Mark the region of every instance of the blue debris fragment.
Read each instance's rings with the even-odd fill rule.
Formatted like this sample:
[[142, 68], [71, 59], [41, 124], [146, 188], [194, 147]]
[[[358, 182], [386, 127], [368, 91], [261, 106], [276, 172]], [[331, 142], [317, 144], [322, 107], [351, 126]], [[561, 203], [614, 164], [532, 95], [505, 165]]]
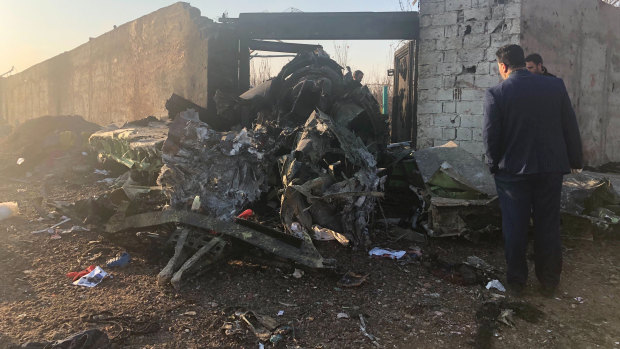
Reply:
[[110, 259], [107, 262], [107, 267], [121, 267], [125, 266], [130, 262], [131, 258], [128, 252], [123, 252], [120, 256]]

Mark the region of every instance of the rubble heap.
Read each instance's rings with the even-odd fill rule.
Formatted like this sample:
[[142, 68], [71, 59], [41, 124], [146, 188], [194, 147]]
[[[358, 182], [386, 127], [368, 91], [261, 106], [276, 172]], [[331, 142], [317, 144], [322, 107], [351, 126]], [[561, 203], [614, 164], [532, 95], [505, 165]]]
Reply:
[[[356, 246], [367, 246], [370, 241], [368, 227], [369, 218], [374, 210], [377, 197], [381, 196], [382, 182], [377, 174], [376, 157], [379, 151], [385, 147], [387, 125], [377, 102], [367, 88], [354, 81], [345, 79], [340, 66], [321, 51], [300, 54], [285, 66], [278, 76], [237, 97], [218, 92], [216, 98], [219, 120], [199, 121], [200, 112], [192, 109], [179, 113], [172, 125], [162, 151], [164, 165], [158, 181], [169, 197], [172, 207], [186, 209], [198, 199], [202, 212], [218, 219], [230, 221], [243, 210], [261, 201], [279, 212], [281, 224], [278, 228], [300, 238], [316, 229], [325, 228], [344, 234]], [[179, 97], [175, 96], [175, 105], [179, 104]]]

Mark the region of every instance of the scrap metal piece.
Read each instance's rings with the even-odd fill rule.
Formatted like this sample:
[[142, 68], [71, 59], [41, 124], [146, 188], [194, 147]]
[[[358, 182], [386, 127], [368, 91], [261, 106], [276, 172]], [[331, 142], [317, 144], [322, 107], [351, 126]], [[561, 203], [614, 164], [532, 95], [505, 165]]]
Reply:
[[[356, 246], [365, 246], [369, 244], [368, 222], [376, 203], [377, 197], [382, 196], [381, 189], [384, 181], [377, 176], [376, 160], [359, 138], [345, 127], [333, 121], [332, 117], [316, 109], [306, 122], [303, 129], [298, 135], [295, 147], [292, 153], [281, 158], [281, 173], [285, 188], [282, 197], [280, 213], [284, 227], [289, 231], [293, 222], [300, 222], [306, 232], [312, 231], [313, 222], [332, 230], [342, 232]], [[332, 212], [341, 218], [335, 223], [324, 219], [324, 212]], [[324, 168], [326, 164], [331, 164], [331, 174], [325, 174]]]
[[273, 140], [268, 137], [266, 128], [258, 126], [254, 129], [244, 129], [238, 132], [217, 132], [201, 121], [181, 115], [170, 126], [169, 135], [162, 150], [164, 166], [157, 181], [163, 187], [166, 194], [170, 199], [170, 205], [176, 208], [186, 208], [199, 195], [202, 208], [206, 213], [224, 220], [232, 220], [237, 212], [259, 198], [261, 194], [269, 190], [268, 175], [271, 170], [271, 164], [276, 161], [269, 156], [273, 148]]
[[174, 270], [180, 266], [183, 260], [183, 249], [187, 238], [189, 233], [189, 230], [185, 228], [180, 228], [180, 234], [178, 238], [175, 246], [174, 253], [173, 257], [169, 260], [166, 266], [160, 272], [157, 277], [157, 284], [160, 286], [167, 284], [172, 278], [174, 274]]
[[[428, 148], [417, 151], [412, 154], [415, 159], [419, 170], [424, 182], [431, 187], [431, 191], [437, 194], [438, 190], [433, 190], [433, 184], [448, 193], [452, 188], [456, 191], [470, 191], [481, 194], [477, 199], [490, 198], [497, 195], [494, 180], [487, 167], [482, 161], [453, 143], [449, 143], [443, 146]], [[445, 179], [451, 179], [450, 183]]]
[[487, 232], [498, 231], [501, 226], [501, 220], [499, 206], [497, 197], [485, 200], [467, 200], [436, 197], [432, 197], [431, 202], [429, 218], [430, 228], [427, 234], [432, 237], [438, 237], [464, 235], [470, 235], [482, 232]]
[[[324, 259], [313, 245], [311, 239], [307, 236], [301, 239], [290, 236], [283, 238], [277, 238], [276, 233], [284, 235], [284, 233], [274, 232], [268, 235], [251, 228], [234, 223], [224, 221], [208, 216], [188, 211], [166, 210], [167, 211], [145, 213], [127, 217], [119, 222], [112, 222], [105, 228], [106, 232], [113, 234], [132, 229], [140, 229], [172, 223], [182, 224], [220, 233], [243, 241], [271, 253], [312, 268], [331, 268], [335, 267], [333, 259]], [[295, 239], [295, 243], [291, 243], [290, 239]]]
[[175, 289], [179, 290], [181, 286], [181, 279], [184, 272], [193, 267], [202, 259], [206, 257], [207, 261], [201, 265], [202, 267], [211, 264], [219, 258], [226, 244], [226, 242], [222, 239], [214, 236], [207, 245], [203, 246], [178, 269], [174, 274], [170, 281]]
[[601, 174], [584, 172], [579, 174], [572, 174], [564, 177], [561, 198], [562, 232], [569, 238], [592, 240], [599, 238], [620, 238], [620, 226], [617, 213], [620, 202], [620, 197], [607, 177]]
[[162, 165], [162, 155], [161, 150], [168, 133], [168, 125], [163, 122], [148, 122], [147, 126], [139, 126], [134, 123], [114, 130], [104, 130], [93, 133], [89, 139], [89, 144], [98, 154], [100, 161], [113, 161], [129, 169], [132, 169], [146, 173], [150, 177], [155, 178], [159, 171]]

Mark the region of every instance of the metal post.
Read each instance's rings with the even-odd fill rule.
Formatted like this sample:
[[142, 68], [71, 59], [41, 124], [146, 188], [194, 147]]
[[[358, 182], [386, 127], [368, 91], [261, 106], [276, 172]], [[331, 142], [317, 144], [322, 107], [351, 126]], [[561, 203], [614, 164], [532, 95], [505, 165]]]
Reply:
[[389, 111], [388, 110], [388, 87], [389, 86], [385, 85], [383, 87], [383, 99], [382, 103], [383, 109], [382, 111], [384, 115], [388, 115]]

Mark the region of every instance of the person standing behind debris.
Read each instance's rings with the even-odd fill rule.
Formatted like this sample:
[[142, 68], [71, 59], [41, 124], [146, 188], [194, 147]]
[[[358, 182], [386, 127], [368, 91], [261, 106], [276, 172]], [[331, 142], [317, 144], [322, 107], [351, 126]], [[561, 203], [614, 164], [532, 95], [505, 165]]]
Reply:
[[496, 53], [499, 72], [504, 81], [486, 91], [484, 102], [484, 117], [483, 136], [486, 149], [487, 162], [494, 176], [502, 214], [502, 225], [504, 237], [508, 287], [514, 294], [521, 294], [526, 284], [528, 271], [526, 258], [527, 236], [530, 219], [533, 213], [535, 265], [536, 275], [541, 285], [541, 292], [547, 296], [553, 295], [559, 283], [562, 266], [562, 257], [560, 233], [560, 201], [563, 175], [583, 167], [581, 138], [575, 114], [563, 80], [530, 73], [525, 67], [525, 60], [522, 48], [517, 45], [507, 45], [500, 48]]
[[527, 70], [534, 74], [538, 74], [551, 77], [555, 77], [555, 75], [549, 73], [546, 67], [544, 67], [543, 62], [541, 55], [537, 53], [529, 54], [525, 59], [526, 65]]
[[364, 76], [364, 73], [360, 70], [356, 70], [353, 74], [353, 80], [359, 82], [361, 85], [362, 80]]

